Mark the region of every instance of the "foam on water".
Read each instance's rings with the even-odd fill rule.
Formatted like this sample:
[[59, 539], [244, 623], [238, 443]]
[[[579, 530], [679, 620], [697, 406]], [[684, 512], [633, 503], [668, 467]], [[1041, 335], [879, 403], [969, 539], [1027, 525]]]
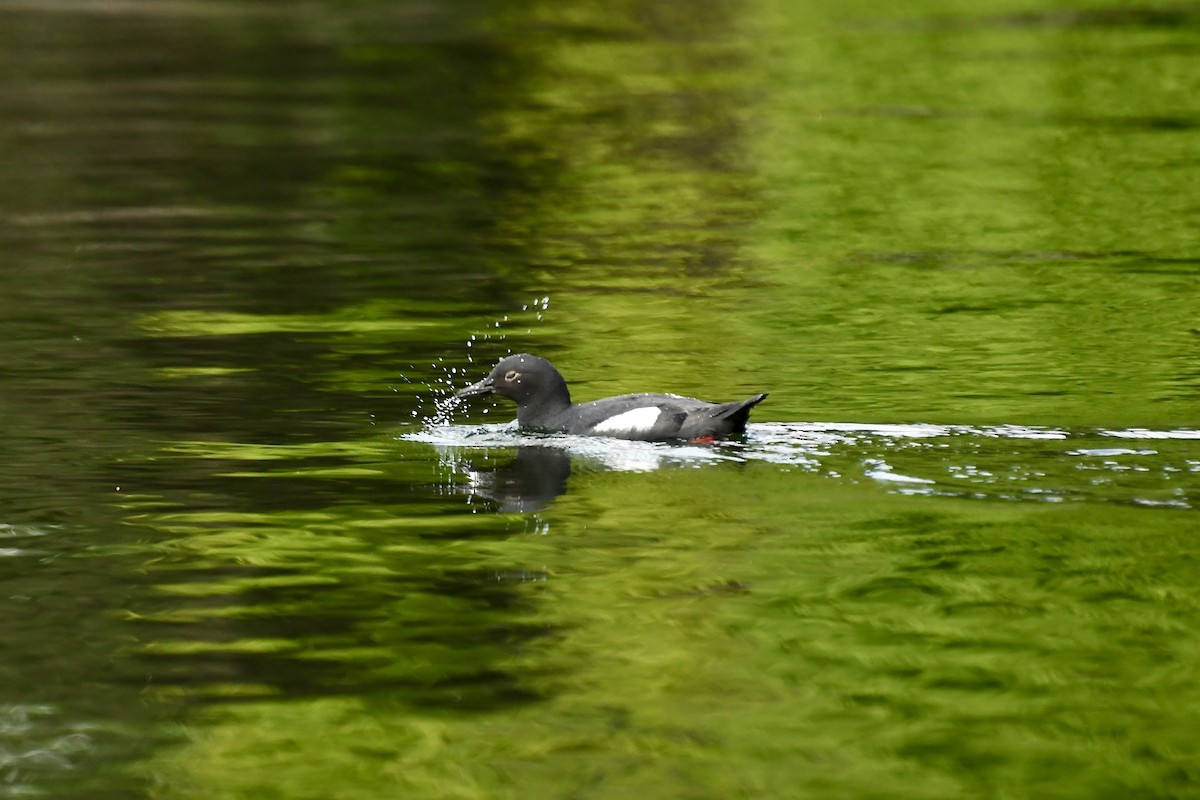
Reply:
[[428, 443], [438, 448], [440, 453], [451, 454], [459, 449], [540, 448], [559, 450], [608, 470], [640, 472], [652, 471], [669, 464], [695, 465], [742, 459], [734, 455], [706, 446], [625, 440], [616, 438], [559, 434], [533, 434], [520, 431], [514, 423], [469, 426], [447, 425], [427, 427], [420, 431], [400, 435], [401, 439]]
[[[576, 463], [603, 470], [643, 472], [672, 467], [709, 467], [731, 462], [770, 464], [784, 470], [799, 470], [845, 481], [871, 481], [885, 490], [898, 493], [1044, 502], [1083, 501], [1118, 502], [1166, 508], [1192, 509], [1200, 499], [1200, 437], [1193, 431], [1070, 431], [1052, 428], [1009, 425], [982, 427], [956, 425], [768, 422], [748, 425], [746, 438], [705, 446], [678, 443], [640, 442], [604, 437], [526, 434], [512, 423], [469, 426], [442, 424], [403, 434], [400, 438], [435, 445], [446, 469], [461, 472], [475, 450], [547, 448], [559, 451]], [[1154, 439], [1161, 443], [1154, 448], [1107, 447], [1105, 439], [1114, 438]]]

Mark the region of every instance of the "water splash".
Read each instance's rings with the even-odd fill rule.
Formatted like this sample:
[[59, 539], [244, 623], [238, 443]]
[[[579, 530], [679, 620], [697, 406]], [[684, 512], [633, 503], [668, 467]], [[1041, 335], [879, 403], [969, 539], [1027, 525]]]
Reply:
[[[448, 425], [463, 401], [454, 396], [458, 389], [483, 375], [477, 370], [447, 362], [442, 356], [429, 364], [436, 377], [428, 386], [428, 395], [421, 393], [415, 395], [417, 406], [410, 415], [427, 427], [434, 428]], [[542, 295], [521, 306], [519, 313], [507, 314], [489, 323], [482, 331], [470, 334], [464, 342], [466, 363], [473, 366], [476, 362], [475, 356], [481, 349], [494, 352], [499, 349], [488, 345], [502, 344], [507, 345], [497, 354], [501, 357], [514, 353], [513, 349], [507, 346], [508, 329], [529, 321], [528, 316], [533, 313], [535, 321], [541, 322], [550, 304], [550, 295]], [[408, 365], [414, 374], [425, 374], [429, 370], [420, 370], [414, 365]], [[404, 383], [413, 384], [412, 380], [403, 374], [400, 378]], [[423, 411], [430, 402], [433, 407], [432, 413]], [[524, 333], [532, 333], [532, 325], [528, 325]], [[484, 408], [481, 413], [488, 414], [491, 408]]]

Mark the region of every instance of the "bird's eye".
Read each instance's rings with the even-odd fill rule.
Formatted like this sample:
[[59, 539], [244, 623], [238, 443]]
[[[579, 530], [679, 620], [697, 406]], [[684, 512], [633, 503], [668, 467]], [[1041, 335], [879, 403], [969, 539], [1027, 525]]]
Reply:
[[509, 382], [509, 383], [517, 381], [520, 377], [520, 373], [515, 370], [510, 370], [506, 372], [504, 378], [505, 382]]

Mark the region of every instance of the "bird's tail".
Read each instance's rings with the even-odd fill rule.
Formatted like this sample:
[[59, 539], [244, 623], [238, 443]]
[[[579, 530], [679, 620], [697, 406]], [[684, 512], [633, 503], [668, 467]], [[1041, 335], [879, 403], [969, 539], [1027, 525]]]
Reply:
[[713, 416], [718, 419], [726, 419], [730, 421], [739, 429], [744, 428], [752, 408], [768, 397], [767, 393], [761, 393], [744, 400], [723, 404]]

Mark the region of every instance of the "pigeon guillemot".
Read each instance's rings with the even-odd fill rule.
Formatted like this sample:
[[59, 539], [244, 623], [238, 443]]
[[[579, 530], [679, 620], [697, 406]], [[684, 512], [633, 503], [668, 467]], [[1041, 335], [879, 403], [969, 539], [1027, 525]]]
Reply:
[[581, 435], [605, 436], [646, 441], [709, 439], [744, 432], [750, 410], [768, 396], [764, 392], [741, 401], [718, 404], [670, 394], [627, 394], [573, 405], [566, 382], [557, 369], [546, 359], [528, 354], [517, 354], [503, 358], [484, 379], [464, 388], [456, 394], [457, 399], [492, 393], [513, 400], [518, 406], [517, 421], [521, 428]]

